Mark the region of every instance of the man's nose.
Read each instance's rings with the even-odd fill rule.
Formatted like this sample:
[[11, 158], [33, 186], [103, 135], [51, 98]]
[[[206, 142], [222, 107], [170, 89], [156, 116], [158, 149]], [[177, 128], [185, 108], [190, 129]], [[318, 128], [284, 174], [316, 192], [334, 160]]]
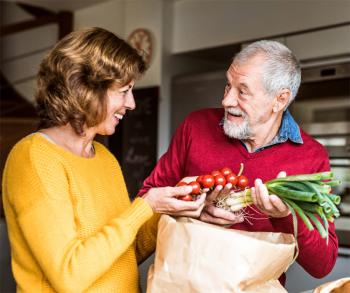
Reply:
[[234, 89], [231, 88], [226, 91], [225, 90], [224, 96], [222, 102], [222, 106], [226, 108], [227, 107], [236, 107], [238, 104], [237, 94]]

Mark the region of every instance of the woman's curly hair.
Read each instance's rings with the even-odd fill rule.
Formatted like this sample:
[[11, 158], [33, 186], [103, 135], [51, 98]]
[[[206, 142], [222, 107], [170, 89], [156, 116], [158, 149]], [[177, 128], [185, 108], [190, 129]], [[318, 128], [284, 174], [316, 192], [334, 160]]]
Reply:
[[124, 41], [105, 29], [94, 27], [73, 32], [61, 39], [47, 55], [41, 63], [37, 77], [37, 90], [36, 95], [37, 109], [40, 120], [39, 128], [45, 128], [70, 124], [78, 135], [84, 135], [84, 127], [91, 127], [95, 126], [104, 120], [106, 115], [106, 94], [108, 89], [115, 85], [123, 86], [136, 79], [144, 72], [146, 68], [141, 56], [130, 46]]

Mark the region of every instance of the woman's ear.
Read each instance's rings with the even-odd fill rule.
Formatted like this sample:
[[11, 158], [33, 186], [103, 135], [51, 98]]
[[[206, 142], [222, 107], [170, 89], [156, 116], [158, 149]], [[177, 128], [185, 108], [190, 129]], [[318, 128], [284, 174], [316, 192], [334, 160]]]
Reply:
[[273, 111], [276, 112], [278, 112], [285, 109], [285, 108], [288, 104], [291, 95], [291, 91], [288, 89], [282, 89], [278, 94], [276, 97], [275, 103], [273, 107]]

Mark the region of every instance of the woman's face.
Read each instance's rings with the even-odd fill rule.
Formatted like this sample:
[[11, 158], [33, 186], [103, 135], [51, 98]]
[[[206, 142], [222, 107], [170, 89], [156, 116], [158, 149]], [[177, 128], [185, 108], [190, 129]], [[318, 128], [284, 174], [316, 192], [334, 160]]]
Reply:
[[119, 122], [123, 117], [126, 113], [127, 110], [134, 110], [136, 106], [132, 91], [134, 85], [134, 81], [132, 81], [126, 85], [121, 87], [115, 86], [111, 88], [107, 91], [107, 112], [106, 117], [101, 123], [96, 126], [96, 133], [102, 135], [111, 135], [115, 132], [115, 128]]

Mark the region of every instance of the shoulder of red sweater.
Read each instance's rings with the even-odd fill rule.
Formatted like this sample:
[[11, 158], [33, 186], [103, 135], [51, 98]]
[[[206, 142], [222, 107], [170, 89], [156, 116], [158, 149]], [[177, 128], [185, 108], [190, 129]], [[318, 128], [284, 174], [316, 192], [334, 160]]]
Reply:
[[222, 108], [203, 108], [205, 109], [201, 109], [191, 112], [186, 118], [186, 120], [188, 120], [197, 119], [195, 120], [202, 119], [208, 120], [214, 119], [221, 120], [224, 114], [224, 109]]
[[308, 145], [314, 147], [312, 148], [316, 148], [324, 150], [326, 153], [326, 151], [325, 147], [310, 135], [304, 131], [300, 128], [301, 137], [302, 137], [304, 144], [304, 145]]

